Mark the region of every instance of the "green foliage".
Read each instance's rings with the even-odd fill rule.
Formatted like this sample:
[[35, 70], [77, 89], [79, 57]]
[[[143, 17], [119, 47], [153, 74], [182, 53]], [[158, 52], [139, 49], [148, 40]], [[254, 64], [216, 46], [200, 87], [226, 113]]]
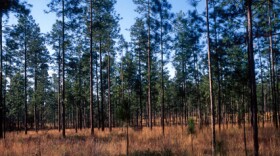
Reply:
[[195, 134], [195, 123], [193, 118], [190, 118], [188, 121], [188, 130], [187, 128], [188, 133], [192, 135]]
[[130, 116], [130, 104], [128, 99], [124, 98], [122, 101], [122, 103], [118, 105], [117, 109], [117, 113], [116, 113], [118, 120], [119, 118], [122, 122], [126, 122], [126, 124], [129, 120]]

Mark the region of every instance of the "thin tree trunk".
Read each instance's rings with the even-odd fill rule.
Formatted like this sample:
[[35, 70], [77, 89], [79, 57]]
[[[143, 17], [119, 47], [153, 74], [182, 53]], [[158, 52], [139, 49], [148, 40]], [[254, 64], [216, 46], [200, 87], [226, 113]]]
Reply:
[[152, 114], [151, 97], [151, 53], [150, 48], [151, 50], [150, 39], [150, 0], [148, 0], [148, 18], [147, 16], [148, 24], [148, 50], [147, 48], [148, 52], [148, 76], [147, 74], [148, 78], [148, 107], [149, 113], [148, 111], [149, 121], [149, 126], [152, 131]]
[[61, 41], [59, 36], [59, 44], [58, 59], [58, 129], [60, 133], [61, 127], [61, 97], [60, 99], [61, 95]]
[[246, 110], [245, 102], [244, 93], [245, 95], [244, 89], [244, 85], [243, 87], [242, 97], [243, 111], [243, 139], [244, 143], [245, 155], [247, 156], [248, 155], [247, 148], [246, 133], [246, 115], [245, 117], [246, 113], [245, 108]]
[[271, 3], [272, 0], [268, 0], [269, 4], [268, 9], [269, 18], [268, 16], [270, 30], [269, 31], [269, 45], [270, 57], [269, 55], [270, 61], [270, 71], [271, 87], [271, 91], [273, 111], [273, 119], [274, 125], [278, 130], [278, 125], [277, 108], [276, 97], [275, 80], [275, 63], [274, 59], [275, 60], [273, 48], [272, 30], [271, 17], [271, 13], [273, 5]]
[[64, 6], [64, 0], [62, 0], [62, 104], [61, 102], [62, 106], [62, 137], [64, 138], [66, 137], [65, 132], [65, 24], [64, 17], [65, 19]]
[[220, 59], [217, 48], [218, 42], [218, 37], [217, 28], [216, 23], [217, 25], [217, 20], [215, 10], [216, 12], [215, 6], [214, 9], [214, 23], [215, 39], [215, 51], [217, 56], [217, 60], [218, 68], [217, 72], [218, 88], [218, 120], [219, 134], [221, 130], [221, 80], [220, 76], [221, 78], [220, 63]]
[[129, 122], [127, 119], [126, 132], [126, 144], [127, 142], [126, 147], [126, 155], [128, 156], [129, 154], [129, 133], [128, 135], [129, 131], [128, 133], [129, 127]]
[[[26, 33], [26, 28], [23, 30], [25, 31], [24, 34], [25, 35], [24, 42], [24, 61], [25, 59], [24, 68], [24, 101], [25, 113], [24, 122], [25, 130], [25, 134], [27, 134], [27, 119], [28, 117], [27, 110], [28, 112], [27, 107], [27, 48]], [[1, 67], [2, 69], [2, 64]], [[2, 55], [1, 56], [2, 58]], [[1, 89], [2, 91], [2, 88]]]
[[93, 36], [92, 19], [93, 21], [92, 16], [92, 0], [90, 0], [90, 120], [91, 136], [95, 135], [94, 134], [94, 117], [93, 100], [93, 50], [92, 52], [93, 48], [92, 46], [93, 42]]
[[100, 58], [99, 56], [100, 60], [100, 81], [101, 97], [101, 104], [100, 102], [101, 106], [101, 122], [102, 130], [103, 132], [105, 128], [104, 121], [104, 108], [103, 101], [104, 103], [103, 99], [104, 101], [103, 88], [103, 84], [102, 69], [102, 54], [101, 49], [102, 51], [101, 42], [101, 38], [100, 36], [99, 45], [99, 52]]
[[254, 149], [254, 154], [255, 156], [259, 155], [258, 133], [258, 129], [257, 114], [257, 101], [256, 88], [255, 69], [253, 46], [253, 39], [252, 20], [252, 9], [251, 11], [252, 4], [252, 0], [247, 0], [246, 3], [247, 11], [247, 15], [248, 39], [248, 54], [249, 72], [250, 85], [251, 93], [251, 103], [253, 118], [253, 131]]
[[210, 46], [211, 48], [210, 42], [210, 38], [209, 21], [208, 4], [208, 0], [206, 0], [206, 12], [207, 28], [207, 37], [208, 53], [208, 61], [209, 77], [209, 83], [210, 97], [211, 113], [212, 130], [212, 155], [215, 155], [216, 137], [215, 136], [215, 108], [213, 96], [212, 79], [211, 62], [211, 55]]
[[96, 52], [96, 68], [95, 72], [96, 78], [96, 84], [97, 94], [96, 92], [97, 96], [97, 105], [98, 109], [97, 107], [98, 111], [97, 109], [98, 115], [98, 131], [100, 129], [101, 125], [100, 111], [100, 107], [99, 94], [99, 84], [98, 79], [99, 81], [98, 74], [98, 55]]
[[111, 114], [112, 116], [111, 107], [111, 97], [110, 82], [110, 65], [111, 67], [110, 62], [110, 53], [108, 50], [108, 68], [107, 66], [108, 74], [108, 114], [109, 130], [111, 133], [112, 129], [112, 123], [111, 118], [112, 118]]
[[142, 121], [143, 117], [142, 113], [143, 115], [142, 111], [143, 107], [142, 109], [142, 85], [141, 70], [141, 61], [140, 56], [141, 58], [140, 50], [138, 53], [138, 66], [139, 70], [138, 68], [139, 72], [139, 98], [140, 112], [140, 126], [142, 129]]
[[164, 137], [165, 124], [164, 126], [165, 111], [164, 113], [165, 106], [164, 103], [165, 103], [164, 96], [164, 79], [163, 75], [164, 69], [163, 71], [164, 66], [163, 57], [163, 21], [162, 12], [160, 12], [160, 19], [161, 25], [160, 32], [161, 30], [160, 35], [160, 42], [161, 58], [161, 95], [162, 93], [161, 98], [161, 117], [162, 133]]
[[3, 14], [2, 13], [2, 9], [0, 9], [0, 139], [4, 138], [3, 137], [3, 104], [2, 89], [2, 64], [3, 60], [2, 59], [3, 55], [2, 42], [2, 18]]
[[75, 131], [77, 134], [78, 130], [78, 120], [79, 122], [78, 115], [78, 105], [79, 101], [75, 101], [75, 117], [74, 115], [75, 121]]
[[34, 98], [35, 96], [34, 105], [34, 117], [35, 131], [38, 132], [38, 118], [39, 116], [37, 108], [37, 93], [38, 89], [37, 91], [38, 86], [37, 71], [37, 53], [35, 53], [35, 59], [34, 74], [34, 91], [35, 95]]
[[262, 56], [261, 52], [259, 48], [259, 41], [258, 43], [258, 48], [260, 60], [259, 59], [260, 63], [260, 71], [261, 87], [261, 96], [262, 112], [262, 126], [264, 127], [265, 122], [265, 118], [264, 103], [264, 89], [263, 74], [263, 67], [262, 60]]

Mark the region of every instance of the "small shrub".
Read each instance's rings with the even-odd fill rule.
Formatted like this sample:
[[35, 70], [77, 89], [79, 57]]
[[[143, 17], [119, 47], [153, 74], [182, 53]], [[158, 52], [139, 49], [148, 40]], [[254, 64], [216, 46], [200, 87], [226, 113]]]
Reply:
[[191, 117], [188, 121], [188, 133], [192, 135], [195, 134], [195, 124], [193, 119]]

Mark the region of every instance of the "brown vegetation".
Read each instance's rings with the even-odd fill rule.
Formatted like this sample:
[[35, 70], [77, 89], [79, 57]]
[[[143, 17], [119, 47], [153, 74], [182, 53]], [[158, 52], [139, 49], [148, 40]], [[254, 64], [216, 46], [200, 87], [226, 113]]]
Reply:
[[[91, 138], [89, 129], [79, 131], [75, 134], [75, 130], [66, 130], [67, 138], [62, 138], [58, 130], [44, 130], [37, 133], [32, 131], [29, 132], [28, 135], [24, 135], [24, 132], [17, 133], [13, 132], [7, 134], [5, 139], [0, 141], [0, 152], [3, 156], [26, 155], [50, 155], [54, 156], [67, 155], [75, 155], [79, 156], [88, 155], [125, 155], [126, 151], [126, 133], [125, 128], [113, 128], [112, 133], [107, 130], [104, 132], [95, 130], [95, 136]], [[165, 137], [162, 137], [161, 131], [161, 127], [154, 127], [152, 131], [148, 128], [143, 128], [143, 130], [133, 130], [132, 127], [129, 131], [130, 143], [129, 151], [130, 155], [211, 155], [211, 129], [206, 127], [199, 130], [197, 129], [193, 140], [194, 148], [192, 153], [191, 137], [188, 133], [186, 127], [178, 126], [166, 127]], [[229, 126], [223, 125], [222, 127], [221, 134], [217, 133], [217, 150], [220, 155], [245, 155], [243, 139], [243, 129], [237, 126], [227, 125]], [[260, 128], [259, 142], [260, 144], [260, 155], [280, 155], [280, 132], [276, 130], [269, 123], [264, 128]], [[246, 133], [247, 133], [247, 144], [249, 155], [253, 154], [252, 130], [248, 125]]]

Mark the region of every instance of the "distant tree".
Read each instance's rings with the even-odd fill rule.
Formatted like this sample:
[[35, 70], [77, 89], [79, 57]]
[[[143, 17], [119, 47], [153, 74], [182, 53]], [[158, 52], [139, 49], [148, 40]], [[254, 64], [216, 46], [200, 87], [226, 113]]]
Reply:
[[56, 62], [58, 66], [57, 69], [57, 77], [58, 75], [57, 84], [57, 105], [58, 111], [57, 115], [58, 119], [58, 129], [60, 133], [61, 127], [61, 50], [62, 40], [61, 42], [62, 34], [61, 29], [62, 25], [61, 21], [58, 21], [58, 19], [54, 25], [53, 24], [52, 31], [47, 34], [46, 36], [46, 40], [48, 44], [52, 45], [53, 50], [55, 50], [55, 54], [54, 52]]
[[195, 124], [193, 119], [191, 117], [188, 121], [188, 132], [191, 136], [192, 151], [193, 153], [193, 136], [195, 133]]
[[166, 0], [156, 0], [155, 3], [156, 4], [152, 7], [152, 11], [156, 14], [158, 14], [159, 20], [156, 22], [158, 26], [159, 32], [158, 31], [159, 37], [159, 41], [160, 53], [161, 59], [160, 57], [161, 67], [161, 90], [160, 88], [161, 96], [161, 120], [162, 132], [164, 136], [164, 129], [165, 109], [165, 98], [164, 91], [165, 93], [164, 74], [164, 68], [165, 64], [164, 55], [165, 54], [169, 55], [170, 51], [171, 43], [171, 37], [169, 34], [172, 28], [171, 21], [174, 15], [170, 12], [170, 11], [172, 7], [170, 3]]
[[[113, 39], [117, 39], [119, 31], [118, 22], [120, 18], [115, 12], [114, 6], [117, 2], [114, 0], [106, 0], [104, 1], [95, 1], [93, 4], [94, 13], [93, 18], [93, 30], [94, 32], [93, 37], [93, 41], [96, 42], [95, 47], [96, 51], [98, 51], [99, 55], [99, 65], [100, 91], [100, 103], [101, 125], [103, 131], [105, 128], [105, 112], [106, 108], [104, 107], [105, 95], [106, 82], [104, 77], [107, 75], [108, 101], [108, 122], [109, 130], [112, 125], [111, 99], [110, 101], [111, 91], [110, 92], [111, 85], [109, 84], [110, 80], [110, 61], [114, 55], [115, 48], [114, 50], [115, 40]], [[107, 73], [103, 72], [103, 68], [107, 67]], [[107, 57], [104, 59], [103, 55], [107, 52]]]
[[151, 43], [151, 25], [152, 21], [151, 16], [151, 10], [152, 4], [151, 0], [133, 0], [133, 1], [137, 6], [136, 12], [140, 13], [143, 16], [141, 17], [145, 22], [147, 30], [147, 69], [147, 80], [148, 84], [147, 99], [147, 111], [149, 122], [149, 126], [152, 131], [152, 113], [151, 94], [151, 65], [152, 53], [151, 48], [152, 50]]
[[[80, 21], [75, 18], [79, 19], [79, 15], [83, 12], [83, 10], [81, 6], [82, 5], [82, 1], [70, 0], [61, 0], [63, 1], [56, 0], [52, 0], [48, 5], [48, 6], [50, 10], [46, 12], [55, 12], [57, 16], [62, 18], [62, 22], [61, 31], [62, 31], [61, 35], [62, 44], [61, 42], [62, 48], [62, 52], [61, 56], [62, 58], [61, 62], [62, 66], [62, 95], [61, 99], [62, 113], [62, 136], [66, 138], [65, 130], [66, 126], [65, 122], [65, 112], [66, 114], [65, 107], [66, 102], [65, 89], [65, 85], [66, 87], [65, 80], [65, 71], [66, 67], [65, 66], [66, 60], [65, 56], [67, 51], [66, 46], [66, 39], [65, 41], [66, 35], [66, 30], [69, 30], [71, 26], [72, 26], [78, 22]], [[67, 26], [66, 28], [66, 24], [67, 22]]]
[[[6, 40], [12, 44], [7, 44], [8, 49], [13, 49], [15, 51], [14, 60], [17, 60], [18, 64], [19, 70], [24, 69], [24, 76], [25, 82], [24, 80], [25, 108], [25, 119], [28, 115], [27, 108], [27, 90], [28, 86], [27, 85], [28, 79], [27, 70], [31, 70], [29, 73], [33, 74], [34, 78], [34, 93], [36, 93], [38, 76], [40, 77], [38, 74], [40, 70], [39, 68], [44, 66], [48, 62], [49, 56], [45, 46], [43, 37], [40, 32], [38, 24], [36, 24], [34, 19], [29, 15], [20, 15], [18, 18], [18, 24], [12, 27], [14, 28], [8, 30], [8, 34]], [[37, 116], [36, 117], [37, 109], [37, 100], [34, 100], [34, 118], [35, 128], [37, 132], [38, 127]], [[25, 132], [27, 133], [27, 122], [24, 123], [26, 128]], [[48, 70], [48, 68], [45, 69]]]
[[143, 71], [144, 71], [143, 67], [146, 62], [146, 58], [147, 56], [146, 52], [147, 46], [147, 35], [144, 21], [140, 18], [137, 18], [133, 26], [130, 28], [132, 41], [131, 43], [131, 47], [133, 51], [138, 63], [137, 64], [138, 67], [136, 87], [139, 101], [140, 117], [140, 126], [142, 127], [143, 120], [142, 122], [143, 116], [143, 102], [142, 104], [143, 98], [143, 90], [144, 86], [143, 77]]
[[8, 90], [7, 97], [7, 111], [8, 109], [7, 117], [11, 120], [10, 125], [16, 125], [16, 127], [12, 127], [12, 128], [16, 128], [17, 131], [19, 131], [21, 126], [20, 124], [21, 120], [24, 115], [23, 111], [24, 107], [24, 85], [24, 76], [23, 76], [19, 73], [18, 73], [12, 78], [11, 83], [10, 90]]

